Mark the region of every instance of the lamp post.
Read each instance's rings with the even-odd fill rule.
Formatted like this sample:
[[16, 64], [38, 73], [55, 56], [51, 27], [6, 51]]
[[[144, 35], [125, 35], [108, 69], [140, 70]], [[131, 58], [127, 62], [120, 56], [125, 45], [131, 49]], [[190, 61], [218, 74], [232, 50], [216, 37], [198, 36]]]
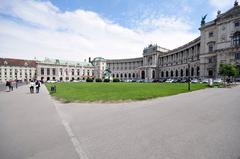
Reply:
[[188, 65], [188, 91], [192, 90], [191, 89], [190, 81], [191, 83], [190, 76], [190, 65], [189, 58], [187, 63]]

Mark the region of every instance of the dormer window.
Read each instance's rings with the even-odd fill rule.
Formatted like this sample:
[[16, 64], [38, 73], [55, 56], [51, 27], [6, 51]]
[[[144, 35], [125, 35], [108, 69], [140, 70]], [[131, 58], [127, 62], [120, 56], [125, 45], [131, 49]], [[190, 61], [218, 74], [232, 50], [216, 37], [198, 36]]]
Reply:
[[5, 65], [9, 64], [8, 63], [5, 59], [4, 64]]
[[26, 62], [25, 61], [24, 66], [28, 66], [28, 63]]

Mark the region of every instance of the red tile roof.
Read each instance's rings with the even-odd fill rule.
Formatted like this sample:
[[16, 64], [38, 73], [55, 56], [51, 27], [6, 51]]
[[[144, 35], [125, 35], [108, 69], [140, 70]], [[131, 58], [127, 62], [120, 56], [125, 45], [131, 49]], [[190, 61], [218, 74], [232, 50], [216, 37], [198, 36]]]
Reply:
[[0, 66], [3, 65], [10, 66], [14, 66], [29, 67], [36, 67], [36, 61], [34, 60], [28, 60], [18, 59], [4, 58], [0, 58]]

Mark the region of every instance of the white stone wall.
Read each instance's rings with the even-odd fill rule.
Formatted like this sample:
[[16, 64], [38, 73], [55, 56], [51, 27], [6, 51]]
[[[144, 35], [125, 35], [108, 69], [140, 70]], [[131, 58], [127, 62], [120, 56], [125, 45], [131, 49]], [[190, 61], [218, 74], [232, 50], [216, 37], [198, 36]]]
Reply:
[[32, 79], [34, 79], [36, 78], [35, 73], [36, 75], [36, 68], [32, 67], [25, 67], [13, 66], [9, 66], [5, 65], [7, 66], [0, 66], [0, 81], [4, 83], [9, 80], [15, 80], [28, 81]]

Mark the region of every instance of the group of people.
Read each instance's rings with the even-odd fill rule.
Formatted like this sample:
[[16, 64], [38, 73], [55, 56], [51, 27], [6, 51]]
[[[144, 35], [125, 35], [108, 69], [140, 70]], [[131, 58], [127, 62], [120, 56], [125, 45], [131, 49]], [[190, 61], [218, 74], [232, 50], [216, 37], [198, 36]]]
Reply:
[[6, 87], [8, 87], [9, 91], [13, 91], [14, 85], [15, 83], [15, 87], [18, 88], [18, 81], [17, 80], [15, 81], [10, 80], [6, 82]]
[[34, 93], [34, 88], [36, 88], [36, 93], [40, 93], [39, 92], [41, 86], [41, 82], [39, 80], [33, 81], [35, 80], [31, 80], [29, 84], [30, 92], [30, 93]]

